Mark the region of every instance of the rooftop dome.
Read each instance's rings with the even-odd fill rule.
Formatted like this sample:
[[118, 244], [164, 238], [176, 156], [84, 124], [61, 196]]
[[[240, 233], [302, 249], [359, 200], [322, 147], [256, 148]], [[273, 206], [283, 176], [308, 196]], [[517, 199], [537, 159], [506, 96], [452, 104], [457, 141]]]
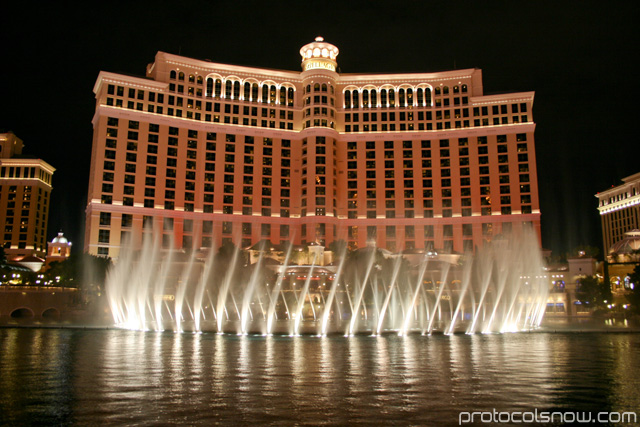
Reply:
[[609, 252], [623, 255], [624, 254], [630, 254], [636, 251], [640, 250], [640, 230], [635, 229], [626, 233], [625, 232], [625, 237], [621, 240], [617, 242], [611, 247]]
[[61, 244], [67, 244], [69, 243], [67, 239], [64, 237], [62, 232], [59, 232], [57, 236], [53, 239], [51, 243], [56, 244], [56, 243]]
[[316, 37], [315, 41], [304, 46], [300, 50], [300, 54], [302, 58], [302, 66], [303, 70], [316, 69], [324, 69], [332, 71], [336, 71], [337, 65], [337, 58], [339, 51], [337, 47], [324, 41], [323, 37]]

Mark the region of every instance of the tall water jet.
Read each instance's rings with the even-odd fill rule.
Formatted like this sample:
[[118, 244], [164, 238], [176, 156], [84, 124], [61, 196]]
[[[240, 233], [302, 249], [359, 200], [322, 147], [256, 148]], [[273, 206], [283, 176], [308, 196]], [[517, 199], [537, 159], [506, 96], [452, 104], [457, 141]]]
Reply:
[[[248, 316], [250, 313], [250, 306], [252, 302], [253, 294], [258, 281], [259, 276], [261, 271], [263, 256], [261, 255], [258, 259], [257, 263], [253, 265], [254, 269], [246, 289], [244, 293], [242, 306], [241, 323], [241, 334], [248, 334]], [[264, 242], [261, 248], [261, 252], [265, 251], [264, 250]]]
[[331, 315], [331, 308], [333, 304], [338, 286], [342, 277], [342, 272], [344, 267], [345, 261], [345, 250], [343, 250], [340, 256], [340, 261], [337, 272], [335, 276], [327, 298], [325, 304], [323, 315], [321, 330], [321, 335], [326, 335], [327, 333], [329, 323], [329, 319]]
[[[285, 255], [284, 265], [277, 278], [276, 282], [272, 291], [269, 295], [270, 295], [270, 300], [269, 307], [267, 313], [267, 334], [272, 334], [273, 328], [273, 323], [275, 316], [275, 311], [279, 295], [280, 295], [283, 282], [285, 278], [285, 274], [288, 266], [292, 249], [292, 245], [290, 243], [287, 248], [286, 257]], [[286, 300], [283, 299], [286, 305]]]
[[[304, 283], [303, 288], [298, 300], [298, 307], [297, 307], [293, 333], [293, 335], [299, 335], [300, 326], [302, 319], [304, 305], [315, 266], [317, 259], [317, 253], [314, 254], [310, 269], [306, 279]], [[309, 302], [312, 304], [314, 302]]]
[[428, 263], [428, 259], [426, 256], [421, 265], [420, 272], [416, 284], [415, 289], [408, 308], [408, 311], [401, 329], [398, 334], [401, 336], [406, 335], [409, 329], [412, 314], [415, 309], [420, 290], [422, 289], [422, 287]]
[[398, 258], [395, 260], [393, 272], [391, 279], [391, 283], [386, 297], [381, 309], [380, 314], [378, 320], [377, 328], [375, 332], [379, 335], [381, 331], [389, 302], [391, 299], [397, 281], [401, 263], [401, 258]]
[[[217, 310], [215, 310], [219, 313], [226, 312], [226, 303], [227, 297], [229, 290], [230, 285], [234, 275], [235, 269], [239, 254], [239, 249], [236, 248], [233, 253], [230, 268], [228, 268], [225, 275], [221, 286], [218, 293]], [[223, 316], [218, 315], [217, 320], [217, 329], [219, 333], [223, 333]], [[228, 317], [228, 311], [227, 313], [227, 319]]]
[[469, 262], [464, 268], [462, 278], [462, 286], [460, 294], [456, 308], [452, 317], [452, 321], [449, 327], [448, 334], [452, 334], [454, 332], [457, 319], [457, 317], [463, 305], [467, 291], [471, 282], [471, 265]]
[[214, 252], [215, 251], [211, 250], [208, 258], [205, 264], [204, 269], [197, 286], [196, 291], [194, 303], [194, 314], [195, 330], [200, 333], [201, 329], [200, 323], [201, 321], [201, 315], [203, 315], [202, 306], [206, 285], [209, 280], [213, 266], [214, 258]]
[[189, 281], [190, 280], [195, 259], [195, 252], [192, 252], [189, 257], [186, 269], [183, 270], [179, 280], [175, 298], [175, 306], [174, 308], [175, 312], [176, 332], [183, 332], [182, 325], [183, 315], [182, 311], [184, 299]]
[[[440, 303], [442, 296], [443, 291], [444, 291], [450, 265], [447, 264], [441, 273], [440, 282], [439, 280], [440, 286], [437, 295], [435, 298], [433, 309], [431, 310], [434, 315], [432, 315], [427, 328], [422, 331], [423, 334], [427, 333], [431, 334], [433, 330], [433, 324], [435, 320], [435, 315], [436, 309], [441, 315], [441, 310]], [[439, 282], [435, 282], [436, 285]]]
[[351, 318], [347, 335], [352, 335], [354, 334], [356, 322], [358, 321], [359, 316], [358, 311], [362, 301], [365, 289], [375, 261], [376, 252], [375, 248], [372, 248], [369, 261], [366, 268], [364, 280], [362, 282], [356, 281], [356, 292], [355, 303], [352, 308]]

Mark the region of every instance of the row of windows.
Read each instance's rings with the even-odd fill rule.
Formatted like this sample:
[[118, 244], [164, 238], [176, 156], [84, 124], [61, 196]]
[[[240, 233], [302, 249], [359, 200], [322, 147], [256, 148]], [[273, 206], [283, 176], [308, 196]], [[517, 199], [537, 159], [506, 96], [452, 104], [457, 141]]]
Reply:
[[[258, 226], [264, 231], [271, 228], [271, 224], [258, 224], [247, 222], [220, 221], [215, 223], [211, 220], [196, 221], [192, 219], [182, 219], [182, 233], [194, 233], [195, 229], [195, 224], [199, 223], [202, 234], [214, 234], [214, 225], [220, 229], [223, 234], [232, 234], [234, 227], [240, 228], [242, 235], [251, 235]], [[417, 229], [423, 228], [424, 238], [434, 238], [436, 225], [430, 224], [420, 225], [420, 226], [411, 225], [395, 226], [397, 225], [371, 226], [384, 229], [386, 237], [396, 237], [398, 229], [408, 238], [415, 238]], [[471, 236], [480, 229], [483, 235], [490, 234], [492, 230], [492, 223], [464, 223], [459, 225], [462, 235]], [[165, 231], [175, 231], [175, 219], [170, 217], [163, 217], [157, 224]], [[99, 212], [99, 223], [101, 227], [112, 227], [112, 214], [108, 212]], [[129, 229], [133, 227], [134, 216], [130, 214], [121, 214], [120, 224], [122, 228]], [[442, 224], [441, 228], [443, 236], [449, 237], [454, 235], [454, 224]], [[143, 219], [143, 226], [145, 230], [153, 226], [154, 217], [145, 215]], [[317, 228], [321, 235], [325, 235], [326, 228], [331, 227], [336, 231], [336, 225], [320, 223]], [[356, 225], [347, 227], [349, 238], [355, 237], [360, 227]], [[290, 224], [279, 224], [280, 231], [284, 230], [287, 236], [290, 229]], [[104, 240], [109, 235], [108, 230], [103, 230], [102, 235]], [[304, 235], [308, 224], [300, 224]], [[505, 225], [508, 229], [512, 223], [502, 223], [504, 232]], [[109, 241], [101, 241], [102, 244]]]
[[[450, 122], [437, 122], [435, 125], [435, 130], [459, 129], [465, 128], [487, 126], [493, 125], [494, 126], [524, 123], [528, 122], [528, 116], [525, 115], [521, 116], [513, 116], [509, 122], [509, 117], [494, 118], [492, 123], [487, 119], [477, 119], [473, 120], [473, 125], [470, 120], [466, 120]], [[397, 127], [396, 123], [383, 123], [345, 125], [345, 132], [354, 132], [401, 131], [413, 131], [417, 128], [413, 122], [407, 123], [400, 123]], [[426, 130], [429, 131], [434, 130], [434, 124], [430, 122], [425, 123], [418, 123], [417, 130], [422, 131]]]
[[[395, 144], [401, 144], [401, 148], [406, 149], [413, 148], [416, 142], [415, 146], [424, 149], [432, 148], [432, 140], [421, 140], [417, 146], [418, 141], [410, 140], [404, 140], [402, 141], [347, 141], [347, 150], [368, 150], [375, 149], [377, 145], [383, 145], [384, 149], [393, 149]], [[463, 137], [455, 140], [445, 139], [438, 140], [438, 147], [443, 148], [447, 148], [451, 146], [455, 143], [460, 147], [465, 147], [469, 145], [469, 138]], [[484, 145], [488, 144], [489, 140], [488, 136], [477, 136], [474, 141], [479, 145]], [[527, 133], [519, 133], [515, 135], [516, 142], [522, 142], [527, 141]], [[507, 134], [501, 134], [496, 136], [497, 143], [506, 143], [508, 139]]]
[[431, 88], [420, 88], [416, 89], [416, 96], [414, 101], [414, 90], [411, 88], [401, 88], [396, 92], [393, 88], [384, 89], [344, 90], [344, 108], [373, 108], [412, 107], [424, 107], [432, 105], [431, 92]]
[[2, 166], [0, 169], [0, 178], [16, 178], [39, 179], [48, 184], [52, 184], [51, 183], [52, 174], [48, 173], [40, 168], [39, 167], [27, 166], [23, 167], [19, 166]]
[[[345, 114], [345, 122], [349, 123], [354, 122], [401, 121], [413, 121], [417, 118], [418, 121], [447, 120], [454, 118], [469, 118], [471, 111], [468, 107], [463, 109], [445, 110], [439, 110], [434, 112], [430, 111], [418, 111], [416, 115], [411, 111], [402, 111], [397, 114], [393, 111], [376, 113], [378, 112], [348, 113]], [[488, 107], [475, 107], [472, 109], [474, 117], [484, 116], [488, 115]], [[527, 103], [519, 104], [512, 104], [512, 114], [517, 114], [519, 109], [521, 113], [526, 113], [527, 109]], [[493, 107], [493, 115], [507, 114], [506, 109], [507, 105], [503, 104], [502, 113], [497, 112], [498, 106]], [[508, 123], [503, 120], [508, 118], [508, 117], [494, 117], [493, 124]], [[514, 120], [519, 121], [518, 116], [514, 116]], [[523, 121], [527, 122], [525, 114]]]
[[[275, 85], [244, 82], [243, 87], [243, 99], [252, 101], [276, 103], [277, 92], [279, 92], [279, 104], [284, 105], [293, 106], [295, 89], [289, 84], [281, 85], [279, 91]], [[223, 87], [223, 79], [220, 77], [207, 77], [206, 82], [206, 95], [213, 97], [222, 97]], [[241, 82], [237, 80], [224, 80], [224, 97], [230, 99], [241, 99], [240, 94]], [[185, 81], [185, 73], [181, 71], [170, 70], [170, 80]], [[188, 77], [188, 83], [202, 85], [204, 77], [191, 74]], [[259, 91], [259, 87], [262, 87], [262, 98], [258, 97]], [[180, 89], [180, 84], [177, 92], [183, 92]], [[194, 93], [188, 92], [192, 95]]]
[[[423, 242], [425, 249], [434, 250], [436, 243], [434, 225], [428, 225], [417, 227], [409, 225], [402, 227], [397, 227], [393, 225], [379, 226], [347, 226], [348, 241], [352, 247], [359, 238], [361, 230], [366, 233], [367, 239], [376, 239], [383, 236], [386, 241], [386, 247], [395, 250], [396, 239], [401, 239], [404, 249], [415, 249], [416, 241], [422, 235]], [[276, 225], [267, 224], [235, 223], [224, 221], [216, 225], [224, 236], [235, 235], [234, 228], [241, 232], [241, 247], [249, 247], [252, 242], [251, 236], [258, 233], [263, 238], [279, 237], [279, 239], [289, 239], [292, 233], [290, 226], [286, 224]], [[490, 223], [480, 224], [462, 224], [456, 233], [452, 224], [446, 224], [437, 229], [440, 236], [440, 249], [447, 251], [453, 251], [453, 239], [456, 234], [460, 234], [463, 240], [463, 249], [468, 251], [473, 249], [473, 237], [479, 237], [488, 238], [494, 234], [494, 224]], [[337, 235], [337, 227], [327, 224], [316, 224], [309, 227], [305, 224], [301, 224], [302, 243], [307, 244], [306, 238], [317, 239], [324, 245], [324, 237], [332, 235], [334, 241]], [[175, 242], [174, 223], [172, 218], [164, 218], [161, 222], [157, 223], [162, 231], [162, 241], [164, 247], [168, 247]], [[199, 247], [212, 247], [214, 222], [204, 220], [202, 224], [202, 235], [198, 238]], [[183, 224], [182, 247], [189, 249], [193, 248], [194, 240], [194, 221], [186, 219]], [[131, 215], [124, 214], [122, 220], [123, 228], [120, 235], [121, 242], [131, 237], [130, 222], [125, 226], [125, 221], [131, 221]], [[111, 238], [111, 231], [106, 229], [100, 229], [97, 242], [102, 245], [109, 245]], [[504, 233], [511, 232], [513, 223], [502, 223], [498, 231]], [[152, 225], [154, 218], [146, 216], [146, 224]], [[223, 242], [231, 242], [231, 237], [222, 237]], [[102, 247], [104, 255], [108, 254], [108, 247]], [[529, 225], [529, 221], [522, 224]]]
[[[380, 88], [354, 88], [348, 87], [344, 92], [344, 108], [348, 108], [411, 107], [425, 107], [432, 106], [432, 88], [426, 85], [421, 87], [405, 87], [395, 88], [391, 86], [384, 86]], [[445, 86], [434, 88], [434, 96], [449, 95], [449, 86]], [[466, 84], [461, 86], [455, 85], [452, 90], [453, 94], [467, 93], [468, 89]], [[456, 105], [468, 103], [468, 96], [453, 98]], [[441, 105], [440, 99], [436, 99], [436, 107]], [[449, 99], [445, 97], [444, 102], [448, 106]]]
[[334, 95], [335, 91], [333, 86], [331, 84], [321, 83], [323, 84], [317, 83], [316, 82], [313, 86], [309, 84], [303, 88], [303, 94], [311, 93], [312, 91], [315, 92], [330, 92], [331, 95]]
[[[239, 81], [233, 81], [227, 80], [224, 85], [224, 95], [223, 92], [223, 84], [221, 79], [207, 78], [206, 87], [206, 96], [211, 97], [231, 99], [282, 105], [290, 107], [294, 107], [295, 89], [292, 87], [281, 86], [278, 90], [277, 85], [261, 84], [245, 82], [242, 86]], [[241, 85], [242, 87], [242, 97], [241, 94]]]

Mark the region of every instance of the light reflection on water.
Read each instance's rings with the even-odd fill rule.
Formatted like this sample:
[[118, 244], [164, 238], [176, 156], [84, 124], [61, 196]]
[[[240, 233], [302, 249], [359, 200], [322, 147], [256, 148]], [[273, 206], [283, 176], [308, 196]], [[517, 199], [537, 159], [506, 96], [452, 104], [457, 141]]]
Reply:
[[114, 330], [32, 329], [0, 329], [0, 424], [190, 424], [297, 424], [322, 425], [369, 424], [457, 424], [459, 411], [521, 411], [534, 410], [597, 411], [637, 411], [640, 406], [640, 381], [636, 373], [640, 362], [640, 333], [529, 333], [496, 335], [412, 336], [299, 337], [156, 333]]

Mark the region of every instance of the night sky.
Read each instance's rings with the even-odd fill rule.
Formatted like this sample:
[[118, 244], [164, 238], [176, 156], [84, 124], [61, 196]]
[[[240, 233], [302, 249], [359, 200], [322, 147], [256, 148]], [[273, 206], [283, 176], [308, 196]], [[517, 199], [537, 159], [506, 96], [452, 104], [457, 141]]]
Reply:
[[543, 246], [559, 254], [581, 245], [602, 246], [595, 194], [620, 183], [622, 178], [640, 171], [637, 136], [634, 132], [638, 73], [633, 59], [637, 54], [639, 8], [636, 2], [554, 1], [396, 1], [310, 2], [202, 1], [178, 1], [87, 2], [80, 9], [57, 2], [22, 2], [23, 6], [3, 6], [1, 49], [4, 63], [0, 70], [0, 131], [12, 131], [25, 142], [25, 153], [40, 157], [56, 168], [47, 240], [62, 229], [79, 251], [82, 245], [95, 98], [92, 89], [100, 70], [142, 76], [158, 50], [221, 63], [300, 71], [299, 48], [320, 35], [340, 49], [338, 63], [343, 73], [366, 73], [433, 72], [475, 67], [483, 70], [484, 94], [535, 90], [533, 117], [536, 123], [536, 148], [542, 217]]

